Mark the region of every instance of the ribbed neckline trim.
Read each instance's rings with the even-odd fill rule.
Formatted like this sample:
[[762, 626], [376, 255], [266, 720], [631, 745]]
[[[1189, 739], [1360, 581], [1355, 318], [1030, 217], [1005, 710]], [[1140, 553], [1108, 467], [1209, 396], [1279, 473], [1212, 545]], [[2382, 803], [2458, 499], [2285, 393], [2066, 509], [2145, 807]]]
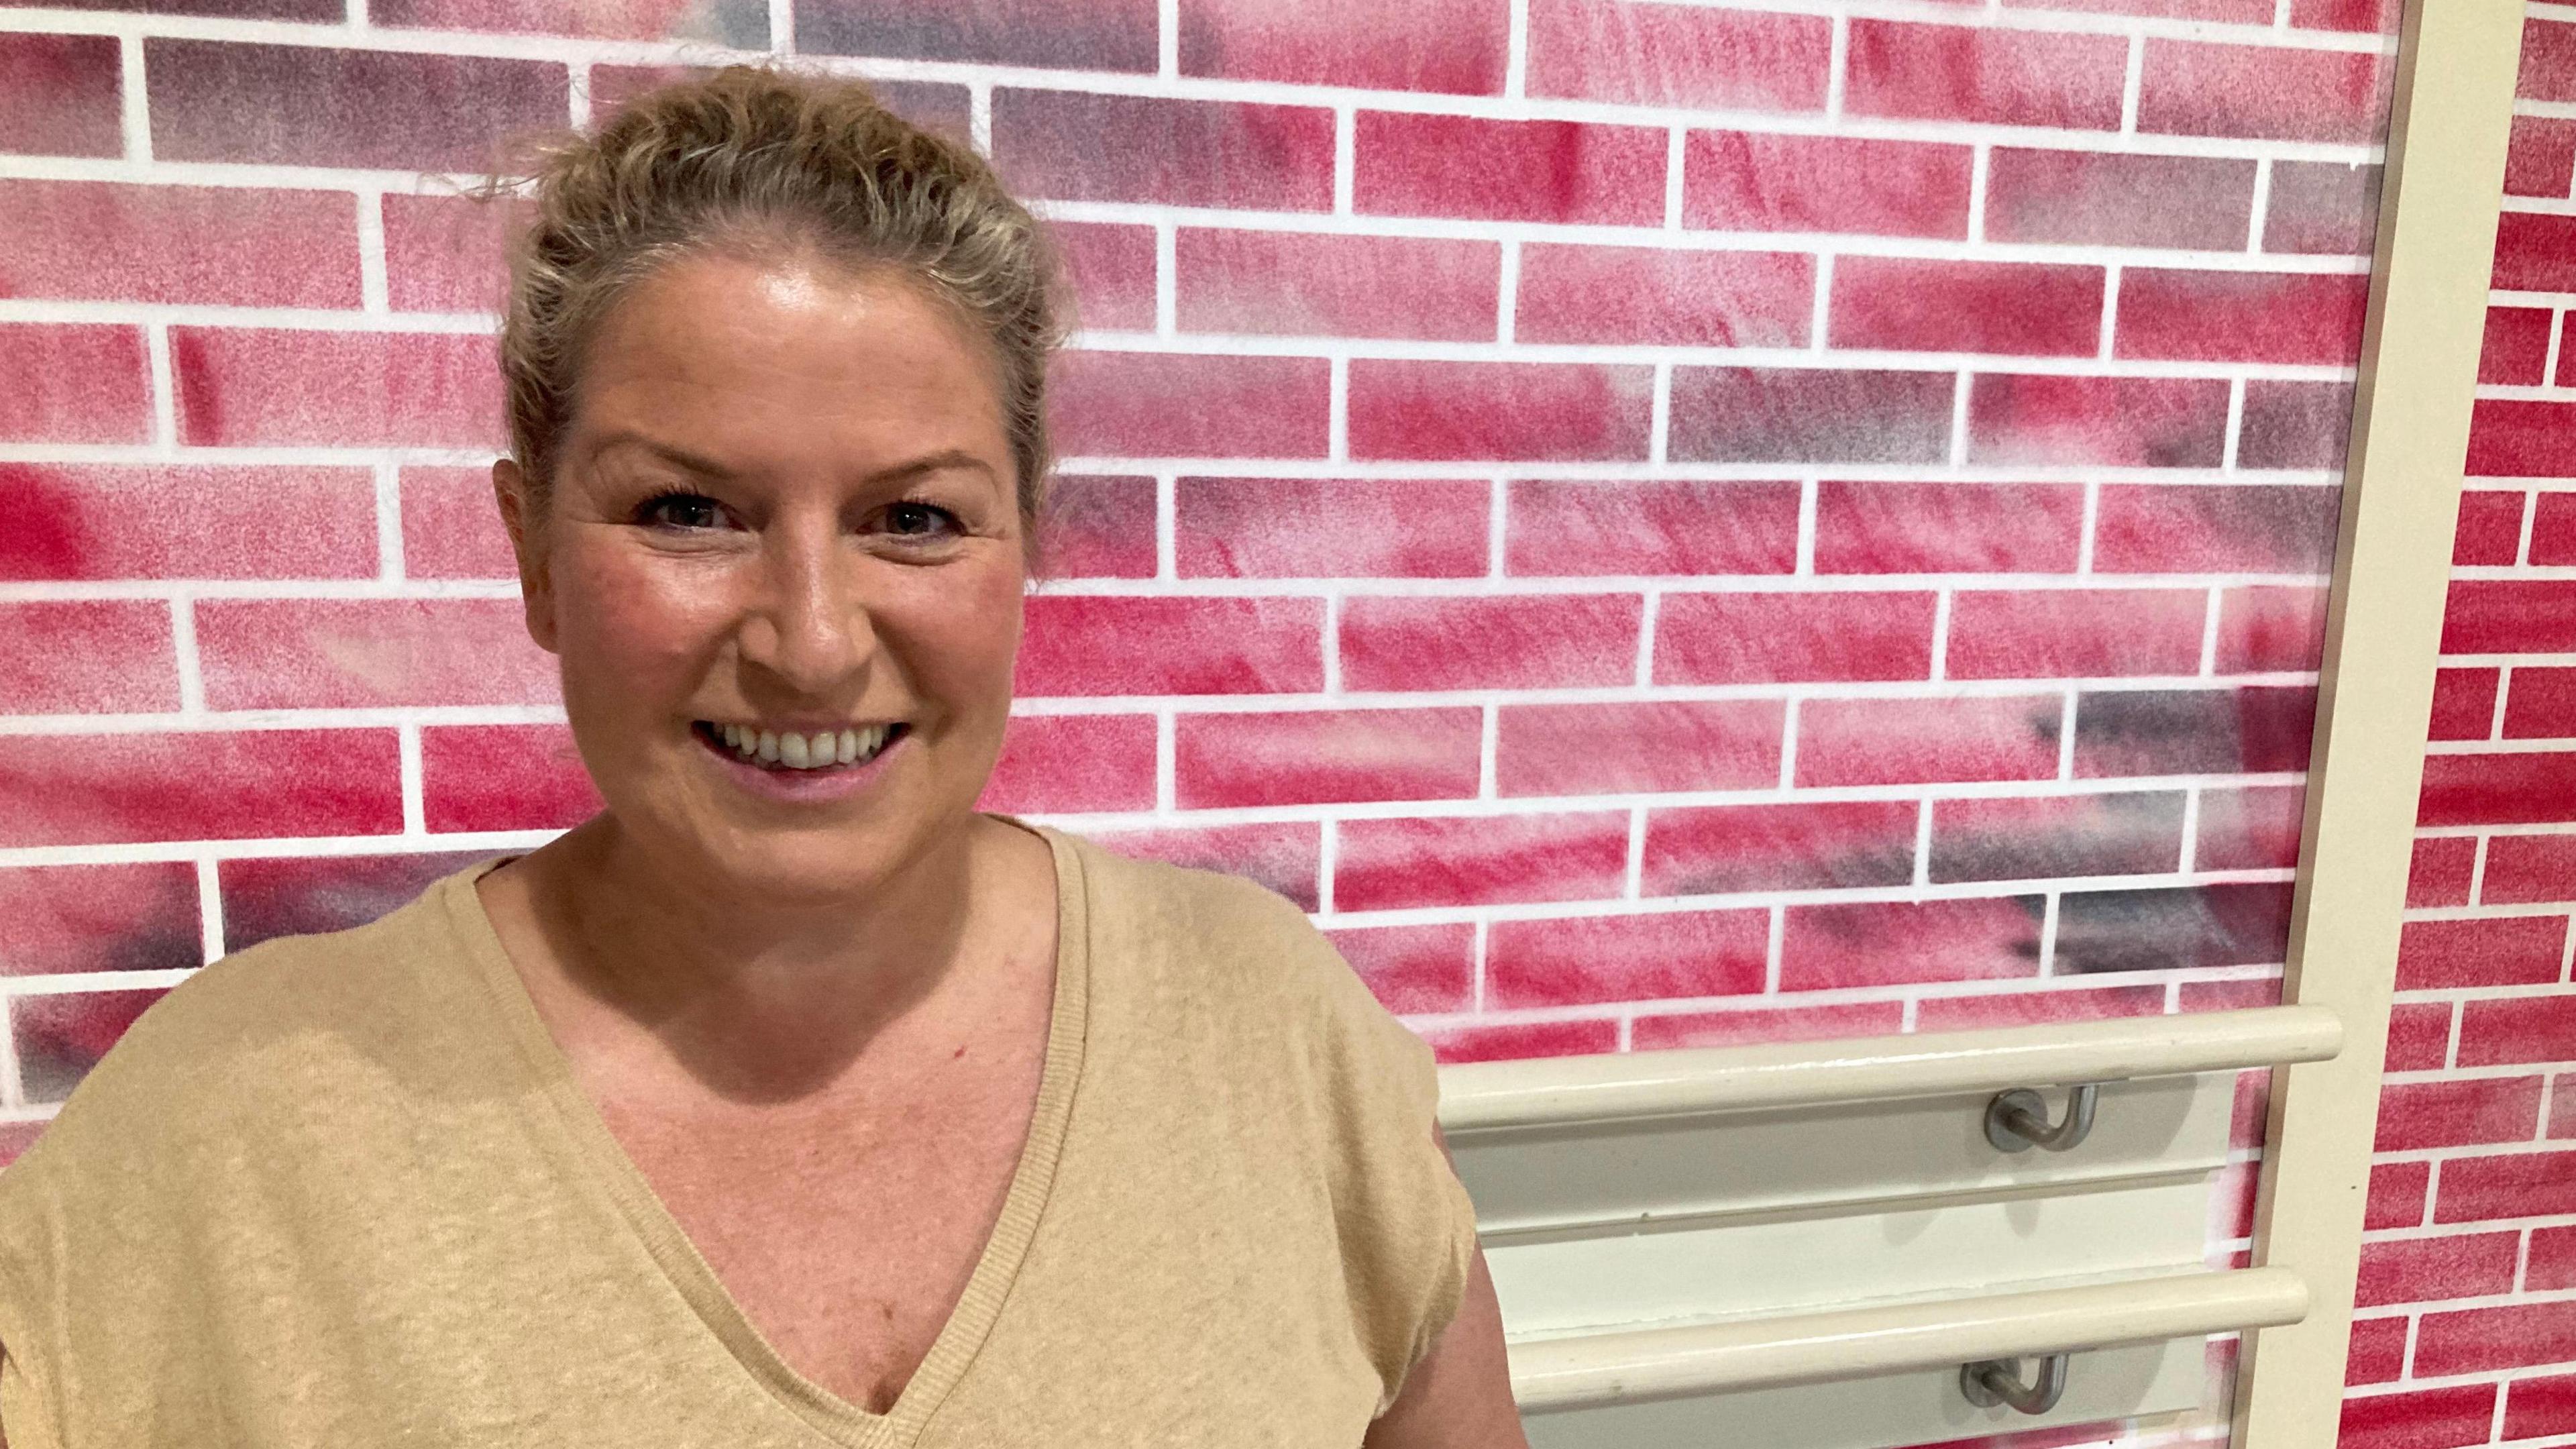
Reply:
[[606, 1126], [542, 1019], [480, 902], [474, 883], [492, 864], [479, 865], [437, 883], [443, 909], [540, 1092], [556, 1110], [545, 1114], [573, 1170], [612, 1199], [666, 1279], [755, 1382], [820, 1433], [853, 1449], [904, 1449], [915, 1442], [985, 1343], [1019, 1274], [1051, 1191], [1084, 1059], [1090, 994], [1087, 872], [1075, 839], [1002, 815], [1001, 820], [1039, 835], [1050, 847], [1057, 891], [1057, 956], [1047, 1043], [1030, 1125], [995, 1225], [948, 1320], [890, 1410], [881, 1416], [852, 1404], [800, 1375], [762, 1338]]

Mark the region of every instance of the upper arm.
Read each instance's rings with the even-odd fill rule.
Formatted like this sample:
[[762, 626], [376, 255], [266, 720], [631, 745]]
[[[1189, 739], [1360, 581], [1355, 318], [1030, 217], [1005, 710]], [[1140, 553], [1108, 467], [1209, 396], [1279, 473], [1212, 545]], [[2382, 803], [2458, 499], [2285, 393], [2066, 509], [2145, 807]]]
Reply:
[[[1529, 1449], [1511, 1388], [1503, 1325], [1498, 1298], [1481, 1246], [1471, 1253], [1468, 1276], [1454, 1317], [1408, 1374], [1393, 1404], [1374, 1422], [1364, 1440], [1363, 1449]], [[1432, 1135], [1453, 1175], [1456, 1167], [1436, 1123]]]
[[1475, 1240], [1474, 1210], [1437, 1124], [1438, 1079], [1431, 1049], [1381, 1005], [1364, 982], [1294, 905], [1270, 898], [1314, 984], [1328, 1078], [1321, 1090], [1338, 1096], [1328, 1117], [1335, 1135], [1335, 1212], [1344, 1219], [1344, 1271], [1359, 1291], [1352, 1301], [1372, 1362], [1395, 1391], [1364, 1437], [1364, 1449], [1527, 1449], [1510, 1386], [1501, 1313], [1491, 1276]]
[[1481, 1249], [1473, 1256], [1469, 1279], [1456, 1316], [1406, 1378], [1394, 1404], [1370, 1427], [1362, 1449], [1528, 1449], [1511, 1389], [1499, 1303]]

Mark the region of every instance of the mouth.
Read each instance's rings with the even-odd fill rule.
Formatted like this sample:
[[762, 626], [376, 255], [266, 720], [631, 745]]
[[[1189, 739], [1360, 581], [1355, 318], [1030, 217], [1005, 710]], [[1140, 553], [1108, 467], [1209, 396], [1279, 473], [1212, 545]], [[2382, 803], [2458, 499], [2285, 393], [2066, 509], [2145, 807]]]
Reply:
[[699, 720], [692, 723], [692, 731], [703, 745], [748, 767], [788, 775], [815, 775], [867, 765], [907, 734], [909, 726], [899, 722], [821, 731], [783, 731], [756, 726]]

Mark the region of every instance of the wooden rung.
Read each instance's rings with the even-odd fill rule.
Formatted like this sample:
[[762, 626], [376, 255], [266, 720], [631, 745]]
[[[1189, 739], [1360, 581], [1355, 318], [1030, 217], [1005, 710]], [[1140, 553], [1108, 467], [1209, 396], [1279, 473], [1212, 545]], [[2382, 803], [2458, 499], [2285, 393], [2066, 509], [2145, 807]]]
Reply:
[[1510, 1347], [1513, 1388], [1523, 1410], [1533, 1412], [1851, 1378], [2290, 1324], [2306, 1316], [2310, 1295], [2298, 1275], [2281, 1268], [2256, 1268], [2237, 1271], [2197, 1272], [2044, 1289], [1738, 1319], [1700, 1325], [1617, 1330], [1517, 1342]]
[[2330, 1059], [2342, 1046], [2343, 1026], [2331, 1010], [2315, 1006], [2279, 1007], [1936, 1033], [1454, 1065], [1441, 1069], [1440, 1122], [1449, 1134], [1488, 1129], [1916, 1097], [2251, 1068]]

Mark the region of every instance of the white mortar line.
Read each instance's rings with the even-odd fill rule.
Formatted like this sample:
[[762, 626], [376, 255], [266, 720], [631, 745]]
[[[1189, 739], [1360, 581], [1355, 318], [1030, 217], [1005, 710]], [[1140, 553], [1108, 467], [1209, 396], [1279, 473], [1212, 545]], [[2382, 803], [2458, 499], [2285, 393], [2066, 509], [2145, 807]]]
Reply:
[[2245, 249], [2249, 254], [2260, 254], [2267, 229], [2275, 162], [2269, 156], [2258, 159], [2252, 201], [2249, 214], [2248, 237]]
[[1919, 892], [1930, 888], [1929, 867], [1933, 828], [1934, 799], [1926, 797], [1919, 803], [1913, 855], [1912, 885]]
[[379, 462], [373, 470], [372, 485], [374, 515], [379, 558], [379, 577], [390, 584], [404, 581], [407, 570], [401, 516], [400, 465], [390, 462]]
[[1355, 151], [1356, 107], [1345, 105], [1334, 110], [1334, 148], [1332, 213], [1342, 218], [1354, 215], [1356, 158]]
[[1801, 478], [1796, 553], [1792, 576], [1812, 579], [1816, 574], [1815, 560], [1818, 542], [1818, 516], [1821, 481], [1816, 476]]
[[383, 191], [375, 188], [361, 188], [355, 194], [355, 219], [360, 278], [361, 311], [380, 316], [390, 312], [387, 247], [382, 205]]
[[1843, 121], [1848, 88], [1849, 40], [1850, 15], [1838, 7], [1833, 13], [1828, 66], [1828, 87], [1824, 113], [1827, 124], [1837, 124]]
[[1510, 0], [1507, 13], [1506, 68], [1503, 93], [1506, 98], [1519, 99], [1527, 95], [1528, 50], [1529, 43], [1528, 0]]
[[200, 857], [194, 861], [194, 874], [201, 929], [201, 961], [210, 964], [225, 953], [224, 920], [217, 862], [211, 857]]
[[119, 40], [120, 76], [120, 130], [124, 158], [128, 163], [147, 164], [154, 160], [148, 108], [148, 89], [143, 42], [139, 33], [122, 34]]
[[150, 451], [157, 457], [170, 457], [180, 446], [177, 389], [171, 342], [166, 325], [155, 323], [144, 326], [150, 394], [152, 442]]
[[2124, 78], [2120, 134], [2125, 137], [2138, 135], [2141, 102], [2144, 52], [2147, 32], [2143, 26], [2132, 28]]
[[1970, 194], [1968, 209], [1968, 241], [1973, 245], [1986, 241], [1986, 215], [1989, 203], [1992, 147], [1986, 143], [1973, 147]]
[[414, 839], [428, 836], [425, 820], [425, 794], [421, 731], [417, 725], [403, 725], [397, 734], [403, 836]]

